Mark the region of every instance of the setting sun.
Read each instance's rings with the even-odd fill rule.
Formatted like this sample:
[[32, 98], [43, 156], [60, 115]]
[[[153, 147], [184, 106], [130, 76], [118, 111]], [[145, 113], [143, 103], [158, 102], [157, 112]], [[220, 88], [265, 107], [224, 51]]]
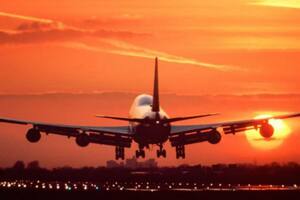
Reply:
[[294, 8], [300, 8], [300, 2], [297, 0], [260, 0], [262, 1], [258, 1], [257, 4], [269, 6], [279, 7]]
[[[269, 120], [269, 122], [274, 128], [275, 129], [274, 133], [272, 137], [268, 139], [264, 138], [257, 130], [252, 130], [246, 131], [246, 137], [250, 144], [254, 147], [258, 149], [267, 150], [273, 149], [279, 147], [283, 142], [289, 135], [291, 133], [291, 129], [289, 127], [283, 120], [277, 119], [273, 119]], [[272, 117], [272, 115], [259, 115], [254, 119], [261, 119], [263, 118]]]

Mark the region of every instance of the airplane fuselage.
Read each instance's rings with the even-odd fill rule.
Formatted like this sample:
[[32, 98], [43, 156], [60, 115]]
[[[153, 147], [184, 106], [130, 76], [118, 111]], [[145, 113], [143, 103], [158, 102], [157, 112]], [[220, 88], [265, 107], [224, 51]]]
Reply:
[[168, 118], [168, 115], [160, 108], [160, 112], [152, 112], [152, 105], [153, 97], [149, 95], [143, 94], [136, 97], [131, 107], [129, 114], [130, 118], [144, 119], [144, 122], [130, 122], [130, 128], [131, 132], [134, 136], [133, 138], [138, 144], [142, 146], [146, 146], [150, 144], [161, 144], [167, 141], [170, 133], [171, 129], [170, 123], [164, 122], [163, 120]]

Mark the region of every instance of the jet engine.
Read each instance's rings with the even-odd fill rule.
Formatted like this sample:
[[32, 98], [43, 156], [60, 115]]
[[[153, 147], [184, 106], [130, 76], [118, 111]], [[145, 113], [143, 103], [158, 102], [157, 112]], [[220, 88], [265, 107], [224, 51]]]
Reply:
[[77, 145], [81, 147], [85, 147], [89, 145], [90, 141], [90, 140], [89, 136], [85, 133], [82, 133], [77, 136], [76, 137], [76, 141]]
[[30, 129], [29, 129], [26, 135], [27, 140], [32, 143], [36, 143], [37, 142], [41, 139], [41, 135], [39, 131], [39, 130], [32, 128]]
[[260, 128], [260, 133], [262, 137], [267, 138], [271, 138], [273, 136], [274, 132], [274, 127], [271, 125], [267, 123], [265, 124], [263, 124]]
[[222, 137], [219, 131], [215, 130], [214, 130], [209, 133], [209, 137], [208, 142], [211, 144], [218, 144], [221, 140]]

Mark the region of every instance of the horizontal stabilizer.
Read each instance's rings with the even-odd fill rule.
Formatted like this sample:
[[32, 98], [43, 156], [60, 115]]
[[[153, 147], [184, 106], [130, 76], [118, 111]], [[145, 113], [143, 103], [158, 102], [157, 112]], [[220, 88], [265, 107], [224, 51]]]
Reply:
[[[218, 113], [214, 113], [212, 114], [208, 114], [192, 116], [184, 117], [169, 118], [160, 120], [164, 123], [170, 123], [180, 121], [192, 119], [199, 118], [207, 117], [211, 116], [218, 115]], [[132, 122], [146, 123], [148, 119], [130, 118], [119, 117], [109, 116], [96, 115], [96, 117], [100, 118], [104, 118], [109, 119], [118, 120]]]
[[97, 115], [96, 117], [100, 118], [104, 118], [109, 119], [118, 120], [132, 122], [140, 122], [140, 123], [144, 121], [143, 119], [128, 118], [120, 117], [109, 116], [105, 116]]
[[198, 115], [192, 116], [184, 117], [168, 118], [167, 120], [166, 118], [164, 122], [172, 123], [173, 122], [188, 120], [198, 118], [202, 118], [212, 116], [220, 114], [218, 113], [214, 113], [210, 114]]

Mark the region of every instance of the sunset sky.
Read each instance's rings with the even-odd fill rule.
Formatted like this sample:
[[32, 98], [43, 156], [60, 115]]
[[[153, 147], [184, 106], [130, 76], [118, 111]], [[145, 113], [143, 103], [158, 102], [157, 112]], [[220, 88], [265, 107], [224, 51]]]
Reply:
[[[171, 116], [198, 114], [202, 112], [222, 112], [222, 116], [210, 120], [224, 120], [252, 118], [266, 111], [273, 114], [300, 111], [300, 81], [299, 77], [300, 57], [300, 0], [216, 0], [206, 1], [188, 0], [179, 2], [174, 0], [148, 1], [133, 1], [63, 0], [59, 1], [45, 0], [16, 0], [2, 2], [0, 10], [0, 116], [22, 118], [41, 121], [68, 123], [115, 125], [117, 123], [105, 120], [93, 119], [94, 114], [109, 114], [126, 116], [134, 94], [152, 92], [154, 57], [159, 57], [160, 75], [160, 88], [163, 95], [162, 105]], [[114, 158], [114, 148], [94, 145], [83, 150], [64, 138], [56, 136], [50, 137], [38, 144], [32, 145], [26, 142], [24, 138], [25, 127], [0, 124], [0, 166], [9, 166], [17, 159], [28, 161], [35, 159], [40, 160], [46, 166], [72, 165], [76, 166], [105, 164], [105, 160]], [[299, 126], [296, 119], [288, 122], [292, 132], [278, 148], [270, 150], [260, 150], [251, 146], [244, 135], [226, 137], [221, 145], [213, 146], [206, 144], [193, 145], [187, 149], [188, 158], [184, 161], [176, 161], [174, 150], [168, 146], [169, 158], [159, 162], [163, 165], [227, 162], [262, 162], [300, 160], [297, 146], [300, 142]], [[206, 154], [212, 154], [211, 158], [202, 158], [202, 153], [198, 158], [197, 151]], [[193, 120], [192, 123], [201, 123], [202, 121]], [[129, 153], [128, 158], [133, 154], [133, 150]]]

